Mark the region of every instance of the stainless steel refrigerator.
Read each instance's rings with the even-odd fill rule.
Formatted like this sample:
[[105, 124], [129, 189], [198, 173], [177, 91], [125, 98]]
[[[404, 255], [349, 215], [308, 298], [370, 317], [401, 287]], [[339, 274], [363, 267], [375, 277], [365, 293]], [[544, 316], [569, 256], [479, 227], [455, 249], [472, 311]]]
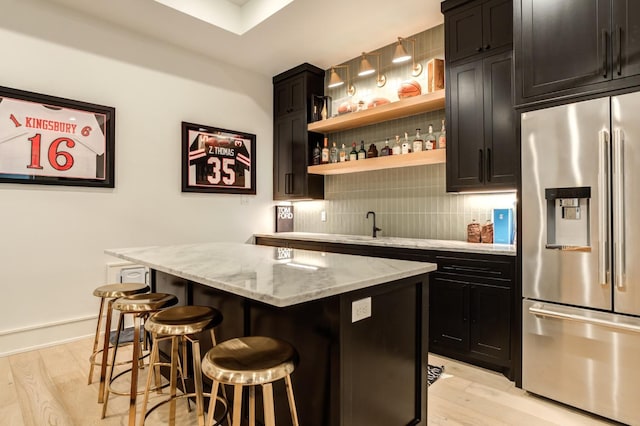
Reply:
[[523, 333], [523, 389], [624, 423], [640, 425], [640, 92], [586, 101], [524, 113], [521, 118], [522, 140], [522, 237]]

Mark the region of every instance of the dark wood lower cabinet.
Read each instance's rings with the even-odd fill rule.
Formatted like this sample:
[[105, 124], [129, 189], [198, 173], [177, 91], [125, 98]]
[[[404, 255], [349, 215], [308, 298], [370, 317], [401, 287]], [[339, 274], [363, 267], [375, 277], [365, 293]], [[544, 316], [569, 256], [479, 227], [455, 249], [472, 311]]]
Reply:
[[511, 380], [519, 381], [518, 373], [521, 357], [519, 349], [520, 331], [516, 321], [519, 306], [515, 284], [515, 256], [478, 254], [334, 243], [297, 240], [267, 237], [256, 237], [256, 244], [312, 250], [430, 262], [438, 264], [438, 271], [430, 274], [429, 295], [429, 351], [438, 354], [503, 373]]

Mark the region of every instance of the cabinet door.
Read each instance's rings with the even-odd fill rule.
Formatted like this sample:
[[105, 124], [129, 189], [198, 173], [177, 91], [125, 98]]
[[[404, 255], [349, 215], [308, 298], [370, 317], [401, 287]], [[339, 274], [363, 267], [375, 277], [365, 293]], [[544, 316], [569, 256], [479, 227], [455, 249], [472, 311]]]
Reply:
[[459, 11], [448, 13], [446, 17], [446, 42], [447, 44], [446, 61], [451, 62], [474, 55], [482, 51], [483, 45], [482, 28], [483, 24], [482, 15], [482, 5], [465, 8]]
[[613, 73], [613, 78], [622, 78], [640, 74], [640, 2], [636, 0], [614, 0], [612, 8], [612, 17], [613, 25], [612, 29], [613, 63], [614, 68]]
[[469, 331], [467, 315], [468, 310], [467, 291], [468, 286], [466, 282], [446, 278], [435, 272], [430, 279], [429, 308], [429, 328], [430, 344], [436, 347], [465, 352], [468, 351], [468, 345]]
[[483, 78], [482, 74], [483, 70], [482, 60], [455, 66], [450, 66], [448, 70], [448, 77], [447, 130], [447, 165], [446, 169], [447, 177], [447, 191], [456, 191], [471, 187], [476, 187], [484, 182], [484, 157]]
[[511, 300], [511, 292], [509, 288], [478, 285], [473, 285], [469, 287], [470, 350], [472, 354], [505, 362], [510, 360]]
[[512, 0], [492, 0], [483, 4], [482, 8], [483, 28], [482, 38], [483, 42], [482, 50], [485, 52], [490, 52], [502, 47], [512, 45], [513, 34], [512, 30], [513, 26], [513, 4]]
[[291, 113], [305, 110], [306, 105], [305, 84], [305, 75], [300, 75], [276, 84], [274, 88], [274, 116], [279, 117]]
[[307, 174], [306, 173], [306, 149], [305, 149], [307, 137], [305, 114], [297, 114], [292, 116], [287, 116], [279, 120], [274, 123], [274, 199], [289, 199], [304, 195]]
[[516, 188], [516, 181], [517, 153], [516, 116], [512, 101], [512, 70], [511, 51], [486, 58], [483, 64], [484, 91], [483, 95], [484, 105], [485, 177], [485, 186], [489, 186], [504, 189]]
[[524, 98], [597, 83], [611, 79], [610, 17], [610, 0], [521, 0], [521, 46], [516, 46], [517, 67], [522, 74], [522, 94]]

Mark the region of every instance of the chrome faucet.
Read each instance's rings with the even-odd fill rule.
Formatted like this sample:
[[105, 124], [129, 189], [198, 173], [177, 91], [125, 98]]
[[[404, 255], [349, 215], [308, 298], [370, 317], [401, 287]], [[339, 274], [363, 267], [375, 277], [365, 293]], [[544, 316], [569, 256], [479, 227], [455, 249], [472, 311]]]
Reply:
[[376, 217], [375, 212], [371, 211], [369, 211], [368, 213], [367, 211], [366, 218], [368, 219], [370, 215], [373, 215], [373, 220], [372, 237], [375, 238], [377, 237], [377, 231], [381, 231], [381, 229], [376, 226]]

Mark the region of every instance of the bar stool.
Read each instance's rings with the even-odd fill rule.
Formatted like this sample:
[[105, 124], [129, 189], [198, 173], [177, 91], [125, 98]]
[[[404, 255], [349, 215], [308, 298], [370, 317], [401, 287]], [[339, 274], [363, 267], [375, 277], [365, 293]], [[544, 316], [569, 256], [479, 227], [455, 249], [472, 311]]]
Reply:
[[[203, 392], [200, 345], [197, 334], [209, 330], [213, 347], [216, 343], [214, 328], [220, 324], [223, 318], [221, 312], [209, 306], [189, 306], [169, 307], [150, 316], [145, 323], [145, 329], [151, 333], [153, 349], [149, 363], [149, 372], [145, 389], [140, 421], [139, 426], [144, 425], [146, 419], [154, 410], [162, 405], [170, 403], [168, 425], [175, 425], [176, 417], [176, 399], [187, 398], [187, 408], [191, 411], [188, 398], [195, 396], [198, 425], [204, 426], [205, 422], [204, 411], [204, 397], [207, 396], [215, 400], [217, 395]], [[160, 366], [170, 366], [170, 393], [168, 398], [161, 401], [147, 411], [147, 407], [152, 378], [151, 369], [155, 368], [157, 377]], [[178, 347], [181, 340], [183, 344], [182, 355], [186, 355], [186, 341], [191, 344], [193, 362], [194, 392], [188, 393], [184, 381], [184, 371], [179, 365], [179, 352]], [[171, 340], [171, 350], [170, 363], [164, 363], [160, 361], [159, 356], [158, 343], [164, 340]], [[178, 372], [182, 377], [183, 393], [177, 396], [177, 378]], [[226, 408], [226, 399], [219, 399]], [[186, 361], [182, 364], [186, 369]]]
[[[115, 367], [111, 369], [105, 392], [102, 413], [103, 420], [106, 415], [109, 394], [114, 393], [120, 395], [130, 395], [129, 412], [129, 426], [135, 426], [136, 406], [139, 364], [138, 361], [141, 353], [140, 334], [141, 322], [147, 319], [150, 315], [163, 309], [175, 305], [178, 301], [177, 297], [171, 294], [159, 293], [149, 293], [145, 294], [138, 294], [116, 299], [113, 303], [113, 309], [120, 311], [120, 315], [116, 339], [119, 342], [120, 334], [125, 316], [130, 314], [133, 318], [134, 330], [133, 344], [132, 365], [130, 370], [123, 371], [115, 377], [113, 376]], [[112, 387], [113, 380], [130, 371], [131, 373], [131, 380], [130, 393], [126, 393], [115, 391]], [[115, 345], [112, 355], [112, 360], [111, 364], [114, 365], [117, 353], [118, 345]]]
[[[264, 426], [275, 426], [275, 416], [272, 383], [278, 380], [284, 379], [286, 387], [292, 421], [294, 426], [299, 425], [290, 375], [298, 364], [299, 356], [295, 348], [285, 341], [268, 337], [258, 336], [250, 336], [227, 340], [214, 347], [207, 352], [202, 362], [202, 370], [205, 375], [213, 380], [211, 395], [216, 395], [219, 384], [234, 385], [233, 412], [233, 426], [240, 426], [241, 416], [243, 387], [249, 387], [249, 422], [250, 426], [255, 426], [255, 386], [262, 386], [264, 413]], [[211, 425], [215, 409], [212, 397], [208, 415], [208, 425]]]
[[[98, 403], [103, 403], [104, 390], [107, 366], [111, 366], [108, 362], [108, 352], [110, 348], [109, 340], [113, 311], [112, 305], [114, 300], [121, 297], [142, 293], [146, 293], [150, 291], [149, 287], [143, 283], [118, 283], [104, 285], [97, 288], [93, 291], [93, 295], [100, 298], [100, 304], [98, 320], [95, 333], [92, 353], [90, 357], [90, 368], [88, 378], [88, 385], [92, 383], [94, 368], [97, 364], [101, 366], [100, 373], [100, 387], [98, 397]], [[107, 302], [106, 311], [106, 321], [102, 348], [98, 349], [101, 330], [102, 320], [104, 314], [105, 302]], [[102, 352], [101, 361], [96, 361], [96, 357]]]

